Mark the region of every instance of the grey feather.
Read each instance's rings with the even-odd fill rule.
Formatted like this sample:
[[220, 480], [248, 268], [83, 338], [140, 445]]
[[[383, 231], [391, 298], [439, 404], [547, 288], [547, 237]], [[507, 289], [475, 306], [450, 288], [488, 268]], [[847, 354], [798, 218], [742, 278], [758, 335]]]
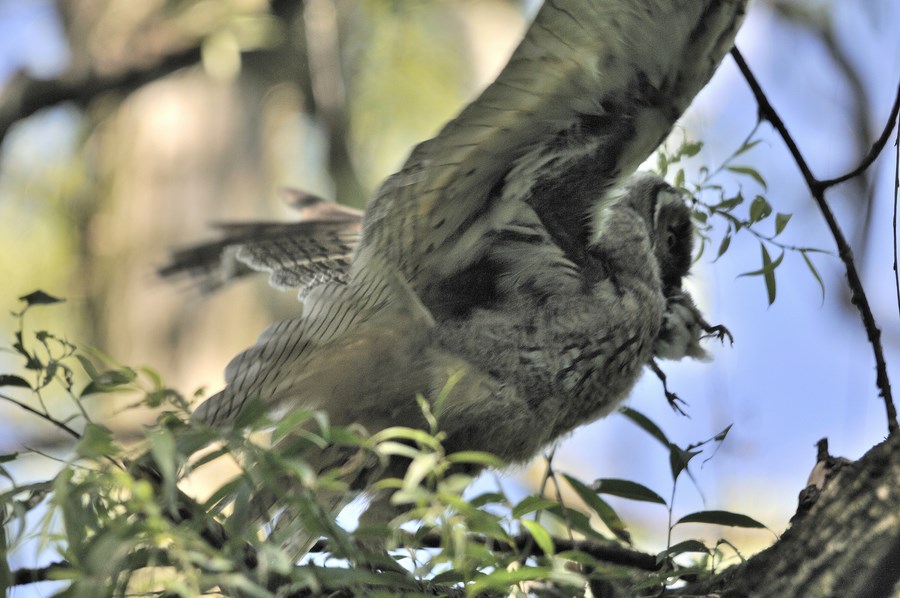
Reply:
[[[656, 357], [701, 356], [700, 335], [710, 328], [680, 283], [690, 267], [693, 229], [687, 204], [666, 182], [652, 175], [628, 176], [661, 141], [730, 48], [748, 0], [557, 0], [546, 3], [498, 79], [433, 139], [416, 146], [403, 168], [384, 182], [365, 213], [361, 239], [348, 234], [344, 226], [295, 229], [288, 235], [244, 242], [236, 257], [250, 266], [271, 272], [273, 284], [306, 286], [302, 316], [272, 326], [226, 368], [227, 387], [198, 408], [194, 418], [215, 426], [229, 426], [251, 398], [261, 400], [273, 417], [295, 409], [323, 409], [336, 425], [361, 424], [372, 432], [394, 425], [425, 427], [416, 397], [437, 398], [450, 378], [459, 379], [446, 396], [439, 419], [448, 450], [485, 450], [509, 462], [521, 462], [561, 435], [614, 409], [628, 394], [644, 365]], [[315, 464], [325, 468], [335, 457], [326, 449]]]

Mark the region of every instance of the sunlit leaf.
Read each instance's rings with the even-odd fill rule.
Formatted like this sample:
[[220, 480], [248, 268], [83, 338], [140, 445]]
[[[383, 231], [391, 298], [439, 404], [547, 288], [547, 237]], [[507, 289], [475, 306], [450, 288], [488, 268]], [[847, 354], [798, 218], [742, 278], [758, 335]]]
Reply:
[[467, 587], [468, 595], [476, 595], [489, 589], [502, 590], [506, 589], [514, 585], [527, 581], [547, 579], [552, 575], [554, 569], [547, 567], [530, 567], [524, 566], [512, 570], [498, 569], [488, 574], [476, 578], [474, 582]]
[[158, 427], [149, 431], [147, 435], [149, 440], [151, 454], [163, 481], [164, 494], [169, 505], [174, 506], [175, 500], [175, 491], [177, 464], [176, 444], [175, 439], [171, 431], [163, 427]]
[[461, 451], [447, 455], [447, 460], [452, 463], [459, 463], [483, 465], [487, 467], [501, 467], [504, 465], [503, 461], [493, 454], [481, 451]]
[[512, 510], [512, 517], [518, 519], [535, 511], [548, 509], [558, 504], [557, 502], [543, 497], [531, 495], [527, 497], [518, 503]]
[[530, 534], [544, 554], [549, 556], [554, 554], [555, 548], [551, 534], [545, 528], [535, 521], [529, 520], [522, 520], [520, 523]]
[[110, 430], [100, 425], [93, 423], [88, 423], [83, 432], [82, 437], [76, 446], [75, 451], [79, 456], [89, 458], [99, 458], [117, 454], [120, 450], [112, 443], [112, 434]]

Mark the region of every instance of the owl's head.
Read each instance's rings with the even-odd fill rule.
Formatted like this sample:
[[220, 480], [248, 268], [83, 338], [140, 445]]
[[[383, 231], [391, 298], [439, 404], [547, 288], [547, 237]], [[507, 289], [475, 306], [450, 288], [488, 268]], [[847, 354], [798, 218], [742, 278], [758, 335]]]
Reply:
[[658, 191], [652, 238], [663, 284], [663, 291], [666, 296], [670, 296], [680, 289], [682, 280], [689, 272], [693, 258], [694, 230], [690, 209], [686, 204], [683, 197], [670, 187]]
[[694, 228], [691, 218], [691, 211], [685, 200], [684, 196], [655, 173], [639, 172], [630, 177], [622, 190], [621, 195], [616, 201], [626, 203], [647, 221], [651, 241], [660, 270], [664, 294], [669, 296], [680, 290], [682, 278], [688, 274], [692, 261], [694, 237]]

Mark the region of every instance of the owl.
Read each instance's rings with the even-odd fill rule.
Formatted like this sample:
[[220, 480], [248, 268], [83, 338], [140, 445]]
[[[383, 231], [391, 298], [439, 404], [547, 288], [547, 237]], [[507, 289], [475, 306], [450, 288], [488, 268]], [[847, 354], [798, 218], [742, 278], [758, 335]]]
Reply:
[[[434, 138], [417, 145], [400, 171], [385, 180], [363, 215], [307, 196], [299, 198], [307, 218], [295, 224], [233, 227], [222, 242], [180, 254], [173, 269], [190, 267], [226, 252], [226, 263], [268, 272], [274, 286], [299, 289], [303, 305], [298, 317], [273, 324], [226, 368], [226, 387], [197, 408], [193, 419], [218, 428], [232, 425], [251, 399], [260, 401], [274, 419], [298, 409], [325, 411], [335, 426], [361, 425], [372, 433], [392, 426], [427, 427], [417, 396], [441, 400], [438, 421], [448, 451], [479, 450], [495, 454], [507, 463], [523, 462], [562, 435], [611, 411], [626, 397], [644, 367], [655, 358], [704, 357], [700, 336], [712, 330], [681, 285], [690, 268], [693, 232], [690, 209], [684, 197], [657, 176], [633, 171], [660, 143], [731, 47], [748, 0], [547, 0], [499, 78]], [[396, 475], [406, 464], [400, 459], [375, 473], [367, 472], [353, 486], [362, 489], [378, 475]], [[318, 465], [333, 465], [341, 456], [325, 448]]]

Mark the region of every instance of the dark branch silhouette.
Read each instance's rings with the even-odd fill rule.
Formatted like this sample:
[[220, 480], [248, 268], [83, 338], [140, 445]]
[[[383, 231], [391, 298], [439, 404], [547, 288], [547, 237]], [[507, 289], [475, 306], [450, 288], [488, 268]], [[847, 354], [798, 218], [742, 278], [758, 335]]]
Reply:
[[816, 178], [799, 148], [736, 46], [732, 51], [732, 55], [757, 101], [760, 118], [769, 121], [783, 139], [801, 172], [837, 246], [840, 259], [844, 264], [851, 294], [851, 301], [860, 312], [869, 341], [872, 346], [876, 364], [876, 383], [885, 403], [889, 434], [899, 431], [896, 408], [894, 404], [881, 339], [881, 331], [878, 327], [866, 295], [848, 242], [825, 198], [825, 191], [830, 187], [857, 175], [871, 164], [886, 144], [900, 108], [900, 88], [884, 134], [879, 139], [859, 167], [845, 175], [825, 181]]

